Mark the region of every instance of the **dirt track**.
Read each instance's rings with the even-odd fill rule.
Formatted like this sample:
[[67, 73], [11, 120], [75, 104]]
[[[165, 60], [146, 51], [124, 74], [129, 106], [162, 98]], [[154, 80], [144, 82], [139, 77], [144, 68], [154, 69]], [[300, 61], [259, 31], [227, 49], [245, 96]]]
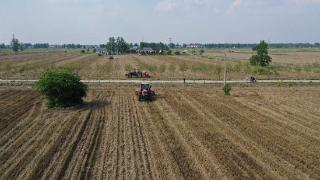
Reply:
[[46, 179], [50, 178], [67, 179], [189, 179], [320, 179], [320, 101], [319, 86], [309, 87], [260, 87], [234, 88], [232, 97], [223, 97], [217, 87], [208, 88], [196, 87], [179, 87], [177, 91], [172, 87], [165, 89], [160, 87], [156, 89], [159, 94], [158, 99], [153, 103], [138, 102], [132, 91], [132, 87], [128, 86], [116, 87], [108, 87], [91, 89], [87, 98], [88, 103], [82, 107], [59, 110], [49, 110], [44, 107], [42, 98], [32, 90], [0, 89], [0, 179]]

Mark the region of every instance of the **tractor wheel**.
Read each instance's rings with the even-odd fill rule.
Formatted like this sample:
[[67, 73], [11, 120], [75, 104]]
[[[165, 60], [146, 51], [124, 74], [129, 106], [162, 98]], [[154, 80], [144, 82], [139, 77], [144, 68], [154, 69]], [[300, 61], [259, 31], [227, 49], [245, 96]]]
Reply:
[[141, 101], [143, 100], [143, 96], [142, 95], [138, 95], [138, 100]]

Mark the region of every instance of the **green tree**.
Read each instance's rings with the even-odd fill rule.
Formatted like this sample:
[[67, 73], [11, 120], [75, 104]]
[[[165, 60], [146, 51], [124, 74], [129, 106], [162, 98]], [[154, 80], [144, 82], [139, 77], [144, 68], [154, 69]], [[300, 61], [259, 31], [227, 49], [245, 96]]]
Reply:
[[120, 37], [114, 38], [116, 37], [110, 37], [108, 43], [107, 41], [106, 47], [108, 54], [119, 54], [124, 53], [129, 51], [130, 47], [128, 43], [123, 39], [125, 38]]
[[108, 54], [112, 54], [116, 53], [116, 39], [114, 37], [110, 37], [108, 43], [107, 41], [106, 47]]
[[76, 74], [75, 74], [68, 70], [64, 69], [53, 69], [44, 73], [40, 79], [36, 84], [36, 88], [39, 93], [45, 96], [47, 100], [47, 104], [49, 108], [58, 107], [64, 107], [73, 106], [79, 104], [83, 102], [82, 98], [86, 96], [87, 86], [80, 81], [80, 77]]
[[20, 51], [23, 51], [25, 48], [24, 44], [22, 43], [20, 43], [19, 46]]
[[268, 45], [265, 41], [261, 41], [257, 46], [252, 49], [258, 53], [250, 58], [250, 63], [251, 65], [260, 66], [268, 66], [272, 60], [272, 59], [268, 54]]
[[229, 96], [230, 94], [231, 89], [232, 89], [230, 85], [227, 83], [226, 84], [225, 83], [223, 87], [224, 95]]
[[125, 39], [121, 37], [117, 37], [116, 42], [116, 44], [117, 54], [122, 53], [128, 52], [130, 48], [129, 44], [125, 42], [127, 41], [123, 40]]
[[19, 48], [20, 44], [18, 39], [14, 37], [13, 38], [11, 42], [12, 49], [16, 54], [19, 50]]
[[200, 55], [203, 55], [205, 51], [206, 50], [202, 49], [199, 51]]

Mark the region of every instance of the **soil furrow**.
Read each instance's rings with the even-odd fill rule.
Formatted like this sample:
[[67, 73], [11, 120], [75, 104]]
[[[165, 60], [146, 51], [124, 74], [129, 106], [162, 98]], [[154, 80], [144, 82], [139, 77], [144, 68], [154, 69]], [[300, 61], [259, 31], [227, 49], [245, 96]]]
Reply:
[[175, 163], [177, 163], [180, 171], [183, 177], [187, 179], [202, 179], [206, 178], [207, 180], [206, 174], [199, 169], [199, 165], [197, 161], [193, 156], [192, 153], [193, 153], [187, 143], [177, 129], [172, 121], [168, 116], [168, 112], [170, 107], [168, 109], [168, 106], [164, 100], [158, 100], [155, 104], [157, 109], [156, 110], [156, 111], [162, 112], [163, 115], [159, 121], [160, 121], [158, 125], [159, 130], [160, 128], [164, 131], [163, 135], [166, 137], [165, 141], [170, 150], [171, 155], [172, 155], [175, 160]]

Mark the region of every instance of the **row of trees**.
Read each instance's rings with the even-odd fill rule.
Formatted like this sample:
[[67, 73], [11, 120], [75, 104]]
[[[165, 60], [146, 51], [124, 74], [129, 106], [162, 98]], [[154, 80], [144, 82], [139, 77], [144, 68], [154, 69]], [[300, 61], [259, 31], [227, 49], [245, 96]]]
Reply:
[[20, 44], [18, 39], [14, 37], [13, 38], [11, 42], [11, 46], [13, 51], [16, 53], [19, 51], [19, 48], [22, 52], [24, 48], [23, 49], [23, 44]]
[[141, 49], [146, 48], [151, 48], [155, 51], [159, 52], [160, 51], [167, 51], [171, 49], [165, 44], [160, 42], [161, 43], [152, 43], [142, 42], [141, 41], [140, 46]]
[[[11, 47], [14, 52], [17, 53], [19, 50], [22, 51], [27, 48], [49, 48], [49, 44], [47, 43], [37, 43], [33, 44], [29, 43], [25, 43], [19, 42], [20, 41], [16, 38], [14, 36], [11, 42]], [[3, 43], [1, 46], [2, 48], [6, 48], [6, 47]]]
[[106, 43], [105, 47], [107, 51], [108, 54], [120, 54], [128, 52], [130, 48], [128, 43], [123, 39], [125, 38], [120, 37], [114, 38], [116, 37], [110, 37], [108, 42]]
[[[169, 46], [171, 49], [180, 48], [194, 47], [201, 48], [221, 48], [221, 49], [225, 48], [229, 49], [236, 48], [253, 48], [259, 44], [254, 43], [252, 44], [228, 43], [217, 43], [203, 44], [199, 43], [189, 44], [176, 44], [170, 43]], [[270, 43], [269, 46], [271, 48], [320, 48], [320, 43]]]

